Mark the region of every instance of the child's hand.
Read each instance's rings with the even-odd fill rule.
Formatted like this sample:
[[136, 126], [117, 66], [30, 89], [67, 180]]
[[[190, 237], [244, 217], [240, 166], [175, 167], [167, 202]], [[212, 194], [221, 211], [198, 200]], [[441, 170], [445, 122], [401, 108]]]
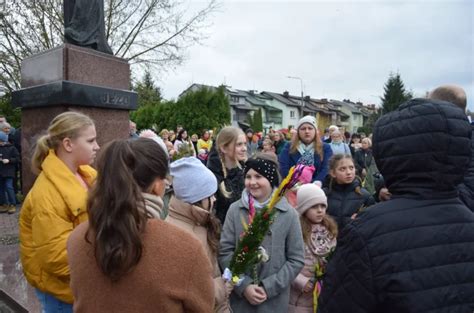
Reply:
[[229, 296], [233, 290], [234, 289], [234, 285], [229, 281], [226, 281], [225, 284], [226, 293], [226, 297], [230, 297]]
[[10, 162], [9, 159], [2, 159], [3, 164], [8, 164]]
[[308, 281], [304, 287], [303, 290], [303, 292], [308, 293], [313, 291], [314, 287], [314, 283], [313, 283], [310, 281]]
[[264, 302], [267, 298], [267, 296], [265, 290], [257, 285], [253, 284], [250, 284], [244, 291], [244, 296], [250, 304], [254, 305], [258, 305]]

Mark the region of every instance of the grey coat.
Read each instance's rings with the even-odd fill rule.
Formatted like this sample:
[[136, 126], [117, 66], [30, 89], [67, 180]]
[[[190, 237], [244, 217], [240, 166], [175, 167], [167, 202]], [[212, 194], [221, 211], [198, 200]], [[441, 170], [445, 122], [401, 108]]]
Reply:
[[[304, 265], [304, 246], [299, 219], [297, 213], [284, 198], [275, 207], [278, 212], [268, 234], [266, 235], [262, 244], [270, 257], [268, 262], [260, 264], [258, 270], [260, 282], [263, 286], [267, 294], [267, 300], [260, 305], [254, 307], [244, 298], [243, 293], [246, 287], [253, 282], [247, 274], [241, 284], [235, 287], [230, 297], [230, 303], [234, 313], [248, 313], [257, 312], [286, 313], [288, 309], [290, 285]], [[241, 221], [242, 215], [248, 223], [248, 207], [247, 209], [240, 200], [231, 205], [227, 214], [220, 241], [219, 263], [222, 269], [228, 267], [239, 240], [240, 234], [244, 231]]]

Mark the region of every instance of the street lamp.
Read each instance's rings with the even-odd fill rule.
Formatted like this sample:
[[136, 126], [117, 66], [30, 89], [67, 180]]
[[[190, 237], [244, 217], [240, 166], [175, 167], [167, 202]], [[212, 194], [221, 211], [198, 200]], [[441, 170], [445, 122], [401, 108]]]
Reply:
[[304, 103], [303, 86], [303, 82], [302, 78], [294, 76], [287, 76], [287, 78], [291, 79], [295, 79], [300, 80], [301, 88], [301, 112], [300, 116], [301, 118], [304, 114]]

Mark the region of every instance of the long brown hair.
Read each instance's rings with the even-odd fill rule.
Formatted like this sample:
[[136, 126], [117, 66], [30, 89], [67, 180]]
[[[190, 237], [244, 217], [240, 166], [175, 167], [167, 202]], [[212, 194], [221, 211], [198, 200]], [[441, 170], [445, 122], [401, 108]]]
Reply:
[[[315, 137], [313, 141], [314, 145], [314, 153], [319, 155], [321, 162], [324, 158], [323, 143], [320, 138], [318, 130], [319, 129], [315, 129]], [[297, 136], [293, 136], [292, 141], [291, 139], [290, 153], [293, 153], [292, 154], [297, 152], [301, 142], [299, 136], [299, 132], [295, 135]], [[298, 129], [297, 128], [297, 132], [298, 132]]]
[[[219, 219], [215, 216], [213, 212], [213, 208], [208, 207], [209, 213], [208, 218], [205, 225], [203, 225], [207, 231], [207, 242], [210, 249], [213, 254], [217, 255], [218, 251], [221, 232], [221, 223]], [[193, 204], [194, 205], [204, 209], [203, 202], [205, 199]], [[209, 196], [207, 199], [210, 206], [211, 201]]]
[[168, 169], [167, 157], [162, 148], [153, 140], [146, 138], [141, 138], [131, 141], [117, 140], [110, 143], [105, 147], [98, 160], [98, 174], [96, 183], [91, 191], [88, 201], [89, 228], [85, 236], [87, 242], [93, 243], [96, 261], [102, 273], [113, 281], [117, 281], [131, 270], [140, 260], [143, 248], [141, 238], [147, 219], [143, 197], [141, 193], [149, 190], [157, 178], [165, 179]]
[[[351, 155], [347, 154], [334, 154], [329, 160], [329, 173], [336, 170], [337, 167], [340, 161], [344, 159], [348, 159], [352, 161], [354, 165], [355, 163]], [[329, 174], [330, 177], [328, 195], [332, 192], [335, 183], [336, 183], [334, 178], [330, 175]], [[360, 184], [355, 188], [355, 192], [362, 197], [361, 184]], [[361, 183], [361, 181], [360, 177], [356, 176], [355, 175], [355, 179], [359, 180], [360, 183]]]
[[[309, 244], [312, 228], [312, 224], [309, 220], [305, 215], [301, 215], [300, 218], [300, 222], [302, 230], [303, 238], [305, 244]], [[334, 219], [330, 216], [326, 214], [325, 214], [321, 223], [324, 227], [325, 226], [328, 231], [333, 237], [333, 238], [337, 238], [338, 232], [338, 228], [337, 224]]]

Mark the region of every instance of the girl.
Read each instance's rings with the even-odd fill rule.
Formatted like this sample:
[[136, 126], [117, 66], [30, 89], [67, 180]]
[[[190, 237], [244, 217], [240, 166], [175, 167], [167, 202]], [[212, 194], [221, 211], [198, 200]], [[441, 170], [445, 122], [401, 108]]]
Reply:
[[307, 115], [300, 119], [297, 125], [297, 134], [292, 139], [290, 143], [286, 144], [283, 150], [279, 155], [279, 160], [281, 169], [280, 172], [283, 177], [286, 177], [290, 168], [295, 165], [300, 163], [309, 166], [313, 165], [315, 169], [313, 176], [312, 181], [318, 181], [323, 182], [328, 172], [328, 161], [332, 154], [332, 151], [329, 144], [323, 143], [320, 138], [317, 129], [315, 117]]
[[351, 139], [350, 147], [352, 156], [355, 156], [355, 154], [362, 146], [360, 140], [361, 142], [361, 136], [357, 133], [353, 133]]
[[220, 222], [215, 216], [212, 211], [213, 206], [215, 199], [214, 195], [217, 190], [217, 181], [213, 173], [202, 164], [198, 159], [191, 157], [185, 157], [174, 162], [170, 165], [173, 184], [174, 196], [170, 199], [169, 214], [166, 221], [183, 229], [194, 235], [201, 243], [205, 249], [210, 262], [213, 267], [214, 293], [215, 305], [214, 312], [229, 312], [227, 304], [227, 290], [224, 281], [221, 276], [222, 274], [217, 263], [217, 257], [220, 235]]
[[326, 215], [327, 199], [321, 188], [314, 184], [307, 184], [300, 187], [297, 193], [297, 205], [296, 209], [300, 217], [300, 221], [305, 245], [305, 264], [303, 269], [292, 283], [290, 294], [290, 298], [289, 313], [314, 313], [314, 308], [313, 293], [317, 283], [321, 278], [316, 276], [315, 270], [317, 265], [323, 274], [331, 253], [336, 248], [337, 228], [337, 224], [332, 218]]
[[[230, 304], [233, 312], [238, 313], [266, 312], [279, 313], [286, 313], [288, 308], [290, 284], [302, 268], [304, 261], [303, 239], [301, 234], [301, 230], [296, 211], [289, 205], [284, 197], [275, 205], [274, 210], [279, 210], [269, 230], [262, 243], [263, 248], [269, 256], [268, 262], [258, 264], [255, 270], [257, 277], [253, 274], [247, 273], [240, 284], [235, 286], [230, 298]], [[273, 190], [280, 184], [276, 159], [263, 154], [257, 154], [256, 158], [248, 160], [245, 164], [245, 187], [240, 200], [232, 204], [227, 215], [224, 225], [220, 243], [219, 262], [222, 268], [228, 267], [235, 249], [244, 230], [242, 222], [248, 223], [256, 213], [269, 203]]]
[[263, 141], [262, 148], [262, 152], [269, 154], [272, 154], [276, 156], [274, 144], [272, 140], [270, 139], [266, 139]]
[[243, 164], [247, 157], [246, 151], [247, 151], [245, 135], [240, 128], [232, 127], [224, 127], [218, 134], [216, 140], [216, 147], [211, 151], [207, 166], [213, 172], [217, 179], [219, 187], [216, 196], [216, 215], [223, 225], [229, 206], [240, 198], [244, 185]]
[[74, 230], [68, 241], [68, 257], [71, 268], [71, 287], [75, 298], [74, 312], [212, 312], [214, 295], [209, 261], [201, 244], [190, 234], [160, 219], [160, 212], [163, 206], [162, 198], [167, 182], [168, 163], [166, 155], [162, 148], [151, 139], [140, 138], [132, 141], [114, 141], [108, 144], [98, 161], [98, 177], [88, 201], [89, 222], [84, 223]]
[[66, 242], [73, 229], [87, 219], [86, 202], [88, 190], [96, 178], [96, 172], [90, 165], [94, 160], [99, 147], [96, 140], [96, 131], [93, 121], [86, 115], [76, 112], [65, 112], [55, 117], [50, 124], [46, 135], [40, 137], [37, 141], [35, 150], [32, 160], [32, 170], [39, 174], [33, 186], [26, 197], [21, 211], [19, 223], [20, 245], [20, 256], [25, 276], [30, 284], [35, 287], [43, 312], [72, 312], [73, 295], [69, 285], [70, 278], [68, 260], [66, 253]]
[[328, 214], [332, 216], [336, 221], [341, 231], [349, 221], [354, 218], [359, 211], [364, 208], [376, 203], [370, 193], [365, 189], [361, 187], [360, 179], [356, 176], [354, 162], [350, 155], [342, 154], [333, 155], [329, 162], [329, 169], [330, 173], [329, 186], [323, 188], [328, 198]]

